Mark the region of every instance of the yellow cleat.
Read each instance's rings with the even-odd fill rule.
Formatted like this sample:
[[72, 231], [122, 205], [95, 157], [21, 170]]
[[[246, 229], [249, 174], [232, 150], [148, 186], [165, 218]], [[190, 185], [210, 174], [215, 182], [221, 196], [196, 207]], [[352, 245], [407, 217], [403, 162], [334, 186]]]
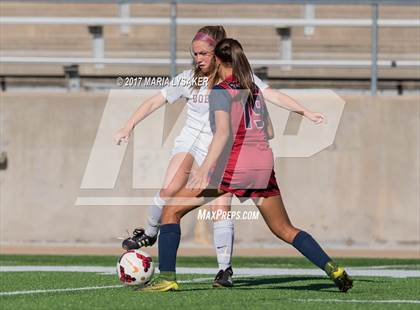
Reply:
[[342, 292], [346, 292], [353, 287], [353, 281], [343, 268], [338, 266], [335, 262], [331, 261], [330, 261], [325, 265], [324, 269], [330, 278]]
[[162, 279], [156, 279], [144, 287], [139, 289], [139, 291], [144, 292], [160, 292], [175, 291], [179, 290], [178, 282], [174, 281], [170, 281]]
[[353, 284], [352, 280], [343, 268], [339, 267], [337, 267], [330, 275], [330, 277], [334, 282], [339, 289], [340, 291], [345, 292], [352, 288]]

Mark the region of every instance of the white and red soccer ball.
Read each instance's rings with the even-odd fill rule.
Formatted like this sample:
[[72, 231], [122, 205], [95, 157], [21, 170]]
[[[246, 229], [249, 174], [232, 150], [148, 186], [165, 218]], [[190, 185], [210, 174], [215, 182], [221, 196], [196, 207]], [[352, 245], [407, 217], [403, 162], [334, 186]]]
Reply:
[[152, 277], [154, 273], [154, 264], [150, 255], [142, 251], [137, 249], [128, 251], [121, 255], [117, 263], [117, 270], [118, 276], [121, 282], [126, 285], [144, 285], [148, 283]]

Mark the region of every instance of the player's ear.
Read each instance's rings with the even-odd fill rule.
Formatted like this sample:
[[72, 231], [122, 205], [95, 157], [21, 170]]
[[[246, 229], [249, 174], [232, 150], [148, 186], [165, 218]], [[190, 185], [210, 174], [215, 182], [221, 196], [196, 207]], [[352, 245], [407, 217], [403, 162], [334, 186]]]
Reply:
[[221, 62], [220, 60], [216, 55], [215, 57], [215, 61], [217, 66], [220, 66]]

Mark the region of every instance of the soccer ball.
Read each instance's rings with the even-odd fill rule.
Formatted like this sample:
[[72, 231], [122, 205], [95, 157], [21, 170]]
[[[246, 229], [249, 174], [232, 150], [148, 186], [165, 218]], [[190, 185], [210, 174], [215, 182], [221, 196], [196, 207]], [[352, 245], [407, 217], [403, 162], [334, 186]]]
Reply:
[[148, 283], [152, 277], [154, 273], [154, 264], [150, 255], [140, 250], [136, 249], [137, 250], [131, 250], [126, 252], [121, 255], [117, 263], [117, 270], [118, 276], [121, 282], [126, 285], [144, 285]]

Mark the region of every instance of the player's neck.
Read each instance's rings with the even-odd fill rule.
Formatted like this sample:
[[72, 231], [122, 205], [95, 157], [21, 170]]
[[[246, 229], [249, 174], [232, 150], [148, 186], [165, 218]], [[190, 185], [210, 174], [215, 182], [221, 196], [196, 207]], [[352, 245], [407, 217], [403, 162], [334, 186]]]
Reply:
[[222, 65], [220, 65], [219, 69], [219, 73], [222, 80], [226, 80], [225, 79], [233, 74], [233, 69], [231, 67], [227, 67]]

